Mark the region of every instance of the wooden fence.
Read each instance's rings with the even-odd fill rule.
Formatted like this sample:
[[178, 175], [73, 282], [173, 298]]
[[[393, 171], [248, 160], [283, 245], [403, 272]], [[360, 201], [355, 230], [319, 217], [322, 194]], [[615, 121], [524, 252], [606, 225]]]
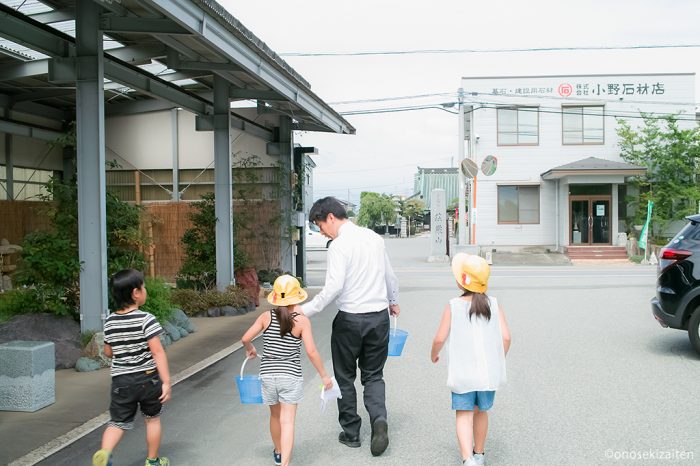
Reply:
[[[189, 216], [193, 209], [190, 202], [164, 202], [144, 204], [145, 213], [142, 225], [144, 232], [151, 240], [151, 248], [145, 252], [150, 274], [163, 277], [168, 281], [173, 281], [184, 260], [184, 247], [180, 241], [186, 230], [192, 226]], [[250, 260], [250, 265], [258, 269], [280, 267], [280, 246], [278, 228], [271, 219], [278, 217], [279, 205], [277, 201], [234, 201], [234, 217], [241, 216], [243, 225], [234, 241], [235, 247], [243, 250]], [[48, 218], [42, 213], [45, 203], [33, 201], [0, 201], [0, 239], [5, 238], [12, 244], [21, 244], [23, 236], [33, 231], [50, 228]]]

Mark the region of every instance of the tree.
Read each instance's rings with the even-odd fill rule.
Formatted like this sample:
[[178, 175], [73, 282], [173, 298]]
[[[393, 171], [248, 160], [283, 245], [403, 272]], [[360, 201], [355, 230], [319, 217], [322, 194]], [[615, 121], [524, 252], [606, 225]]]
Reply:
[[[24, 237], [22, 243], [23, 248], [15, 277], [18, 284], [30, 287], [37, 291], [36, 309], [61, 315], [71, 315], [77, 318], [79, 314], [79, 282], [81, 267], [78, 246], [78, 199], [77, 178], [74, 172], [68, 181], [57, 175], [52, 176], [46, 187], [46, 193], [38, 196], [44, 203], [42, 212], [49, 220], [50, 228], [31, 232]], [[145, 269], [146, 263], [142, 252], [149, 242], [139, 229], [143, 211], [141, 207], [122, 201], [112, 193], [106, 192], [107, 274], [111, 275], [124, 268]], [[75, 125], [71, 125], [67, 134], [52, 143], [60, 147], [76, 147]]]
[[671, 221], [678, 220], [687, 215], [695, 213], [700, 199], [700, 188], [697, 183], [700, 170], [698, 163], [700, 156], [700, 126], [686, 129], [679, 128], [677, 115], [660, 119], [642, 112], [643, 124], [638, 128], [632, 128], [627, 121], [619, 119], [617, 133], [620, 139], [620, 155], [625, 161], [647, 168], [646, 174], [634, 178], [631, 184], [639, 189], [639, 199], [629, 199], [634, 206], [633, 213], [628, 220], [641, 225], [646, 217], [647, 201], [651, 200], [655, 203], [651, 221], [657, 225], [653, 231], [662, 232]]
[[425, 210], [425, 204], [422, 200], [414, 198], [401, 202], [401, 208], [400, 213], [402, 217], [407, 218], [407, 227], [409, 235], [414, 234], [415, 230], [413, 227], [416, 217], [422, 216]]
[[[201, 200], [193, 203], [194, 209], [189, 216], [193, 226], [185, 232], [181, 240], [185, 248], [185, 259], [177, 277], [178, 287], [187, 288], [193, 288], [202, 290], [215, 288], [217, 275], [216, 268], [216, 228], [217, 218], [215, 214], [215, 193], [209, 193], [202, 196]], [[248, 259], [244, 252], [234, 245], [234, 269], [246, 267]], [[237, 222], [237, 217], [233, 216], [233, 223], [234, 236], [241, 226]]]
[[372, 229], [379, 225], [391, 223], [396, 220], [395, 204], [389, 195], [372, 192], [362, 192], [360, 198], [360, 208], [358, 218], [358, 223], [363, 226], [366, 226]]

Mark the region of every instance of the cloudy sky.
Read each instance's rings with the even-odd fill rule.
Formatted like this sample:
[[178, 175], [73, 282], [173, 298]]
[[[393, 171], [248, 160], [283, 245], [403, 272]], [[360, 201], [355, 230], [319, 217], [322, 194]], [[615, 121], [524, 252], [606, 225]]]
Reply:
[[[311, 0], [296, 2], [247, 2], [219, 0], [228, 10], [310, 82], [313, 91], [340, 112], [412, 106], [434, 106], [438, 109], [345, 116], [358, 132], [353, 136], [319, 133], [299, 133], [295, 141], [319, 148], [314, 179], [314, 198], [332, 195], [358, 203], [361, 190], [410, 195], [413, 191], [413, 177], [417, 167], [449, 167], [457, 152], [457, 116], [439, 108], [454, 101], [463, 76], [497, 76], [697, 72], [695, 102], [700, 101], [700, 47], [624, 50], [491, 52], [504, 49], [700, 44], [700, 2], [696, 0], [661, 2], [654, 0], [586, 0], [574, 1], [532, 0], [528, 3], [517, 0], [408, 2], [404, 0], [357, 0], [350, 2]], [[359, 56], [294, 56], [285, 54], [449, 50], [457, 49], [487, 50], [479, 53], [420, 53]], [[340, 102], [418, 96], [404, 99], [348, 103]]]

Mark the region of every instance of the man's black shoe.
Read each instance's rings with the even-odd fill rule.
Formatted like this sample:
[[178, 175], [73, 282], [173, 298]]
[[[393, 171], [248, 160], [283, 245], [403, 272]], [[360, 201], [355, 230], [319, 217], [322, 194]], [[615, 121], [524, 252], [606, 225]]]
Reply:
[[371, 452], [373, 456], [380, 456], [385, 451], [389, 444], [388, 431], [388, 425], [386, 419], [379, 419], [375, 420], [372, 426], [371, 447]]
[[359, 448], [361, 445], [361, 443], [358, 435], [357, 437], [352, 437], [348, 435], [344, 432], [341, 432], [338, 438], [339, 442], [344, 444], [349, 447], [354, 448]]

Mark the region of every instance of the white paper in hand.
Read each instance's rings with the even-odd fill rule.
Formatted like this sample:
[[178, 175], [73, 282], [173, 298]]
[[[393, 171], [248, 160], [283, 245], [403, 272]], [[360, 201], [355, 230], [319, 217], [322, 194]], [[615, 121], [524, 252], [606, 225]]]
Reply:
[[342, 397], [340, 390], [335, 377], [331, 378], [333, 384], [332, 388], [328, 390], [325, 390], [325, 387], [322, 386], [321, 395], [321, 412], [325, 412], [326, 407], [328, 402], [332, 401], [336, 399], [341, 399]]

